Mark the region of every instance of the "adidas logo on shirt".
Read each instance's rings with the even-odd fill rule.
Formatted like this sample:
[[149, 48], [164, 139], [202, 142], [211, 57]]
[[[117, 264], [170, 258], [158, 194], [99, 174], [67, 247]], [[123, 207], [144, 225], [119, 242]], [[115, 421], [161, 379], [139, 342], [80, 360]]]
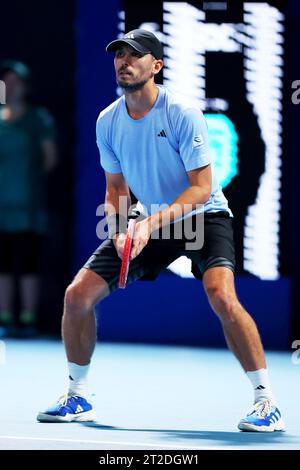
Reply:
[[161, 130], [160, 133], [157, 134], [157, 136], [163, 137], [167, 137], [165, 131], [163, 130]]

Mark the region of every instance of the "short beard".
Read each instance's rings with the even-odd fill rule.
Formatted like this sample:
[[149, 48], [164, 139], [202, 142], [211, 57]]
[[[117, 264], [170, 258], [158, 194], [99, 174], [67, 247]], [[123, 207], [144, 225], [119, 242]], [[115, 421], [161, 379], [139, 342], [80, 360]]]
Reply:
[[117, 79], [117, 83], [125, 92], [132, 93], [140, 90], [144, 87], [148, 80], [144, 80], [134, 84], [121, 84]]

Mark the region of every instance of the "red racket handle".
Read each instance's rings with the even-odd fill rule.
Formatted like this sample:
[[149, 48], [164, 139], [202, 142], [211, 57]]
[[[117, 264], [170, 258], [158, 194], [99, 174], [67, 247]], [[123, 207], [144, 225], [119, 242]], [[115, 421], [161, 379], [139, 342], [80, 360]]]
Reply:
[[130, 219], [128, 225], [127, 233], [124, 248], [121, 266], [119, 280], [119, 288], [124, 289], [126, 286], [127, 279], [130, 261], [130, 257], [132, 244], [134, 233], [136, 223], [136, 219]]

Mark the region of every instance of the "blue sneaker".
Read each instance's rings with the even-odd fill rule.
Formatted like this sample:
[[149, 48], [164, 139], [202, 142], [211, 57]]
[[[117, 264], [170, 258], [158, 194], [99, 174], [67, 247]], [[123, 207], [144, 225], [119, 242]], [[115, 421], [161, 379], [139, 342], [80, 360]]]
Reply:
[[285, 426], [281, 416], [281, 414], [277, 406], [269, 400], [264, 400], [254, 404], [252, 410], [248, 413], [246, 417], [239, 422], [238, 427], [241, 431], [253, 431], [264, 432], [283, 431], [285, 430]]
[[39, 412], [37, 416], [37, 420], [41, 422], [65, 422], [82, 421], [80, 422], [89, 421], [94, 421], [96, 417], [95, 411], [93, 409], [92, 404], [88, 402], [86, 398], [80, 396], [72, 395], [62, 395], [57, 402], [42, 412]]

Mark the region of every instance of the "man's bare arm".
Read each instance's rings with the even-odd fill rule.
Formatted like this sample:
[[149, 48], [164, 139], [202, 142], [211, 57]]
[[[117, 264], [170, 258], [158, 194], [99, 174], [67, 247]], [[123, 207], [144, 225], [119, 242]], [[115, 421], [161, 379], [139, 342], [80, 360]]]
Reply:
[[211, 166], [207, 164], [207, 166], [187, 172], [191, 186], [177, 197], [170, 205], [161, 211], [158, 212], [149, 217], [149, 222], [153, 230], [160, 228], [174, 220], [179, 218], [195, 209], [197, 204], [204, 204], [211, 197]]
[[[105, 171], [106, 181], [105, 210], [109, 228], [109, 232], [114, 244], [119, 257], [122, 259], [124, 249], [125, 237], [125, 233], [118, 233], [118, 229], [121, 228], [121, 232], [126, 232], [126, 224], [128, 211], [131, 205], [131, 200], [129, 188], [124, 178], [122, 173], [114, 174], [106, 172]], [[122, 227], [118, 227], [115, 216], [121, 214], [121, 221]]]
[[[129, 188], [124, 178], [122, 173], [113, 174], [111, 173], [105, 172], [106, 182], [105, 207], [106, 216], [109, 217], [109, 216], [122, 213], [123, 216], [127, 216], [128, 210], [131, 204], [131, 200]], [[125, 201], [125, 207], [126, 213], [124, 214], [124, 209], [123, 205]], [[122, 205], [120, 204], [122, 200]]]

